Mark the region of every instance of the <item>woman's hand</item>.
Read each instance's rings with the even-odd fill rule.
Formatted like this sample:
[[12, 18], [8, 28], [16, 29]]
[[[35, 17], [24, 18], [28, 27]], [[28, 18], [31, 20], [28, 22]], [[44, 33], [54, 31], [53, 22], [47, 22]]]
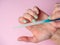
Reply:
[[[55, 10], [54, 8], [53, 12], [51, 16], [51, 20], [52, 19], [60, 18], [60, 4], [59, 3], [55, 5]], [[55, 21], [57, 22], [53, 22], [57, 25], [54, 27], [59, 28], [60, 28], [60, 21]]]
[[[24, 36], [18, 38], [19, 41], [34, 42], [39, 42], [44, 40], [49, 39], [56, 30], [55, 25], [55, 23], [51, 22], [52, 23], [47, 23], [35, 25], [25, 27], [28, 29], [28, 30], [32, 32], [33, 36], [32, 37]], [[43, 20], [48, 18], [48, 15], [42, 11], [37, 7], [32, 8], [34, 9], [28, 9], [26, 13], [23, 13], [25, 14], [21, 17], [19, 17], [19, 22], [22, 24], [30, 23], [33, 22]]]
[[[57, 31], [55, 33], [51, 38], [51, 40], [55, 42], [57, 44], [55, 45], [60, 45], [60, 21], [55, 21], [57, 22], [53, 22], [57, 25], [55, 26]], [[51, 20], [52, 19], [60, 18], [60, 4], [56, 4], [55, 7], [55, 8], [51, 16]]]

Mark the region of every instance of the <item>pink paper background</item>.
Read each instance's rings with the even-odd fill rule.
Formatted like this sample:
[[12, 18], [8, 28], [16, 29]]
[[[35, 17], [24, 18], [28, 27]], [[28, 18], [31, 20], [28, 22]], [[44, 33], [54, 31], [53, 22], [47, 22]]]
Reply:
[[47, 40], [36, 44], [34, 43], [20, 42], [22, 41], [18, 42], [20, 41], [17, 41], [17, 38], [20, 36], [26, 35], [27, 36], [32, 36], [31, 32], [29, 31], [25, 28], [18, 28], [14, 29], [16, 28], [13, 28], [19, 25], [20, 25], [18, 21], [18, 17], [23, 15], [23, 14], [28, 8], [32, 8], [33, 6], [37, 6], [49, 15], [51, 15], [51, 13], [53, 9], [55, 4], [59, 2], [60, 2], [60, 0], [0, 0], [0, 45], [54, 45], [54, 42], [50, 41], [52, 40]]

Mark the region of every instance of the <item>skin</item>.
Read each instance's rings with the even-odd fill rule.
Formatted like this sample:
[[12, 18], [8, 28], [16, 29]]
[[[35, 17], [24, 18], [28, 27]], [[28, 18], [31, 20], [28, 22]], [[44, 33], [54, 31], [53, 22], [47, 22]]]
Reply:
[[[51, 37], [51, 40], [55, 42], [57, 44], [55, 45], [60, 45], [60, 22], [55, 22], [56, 24], [57, 25], [55, 34]], [[56, 7], [54, 11], [53, 12], [53, 16], [52, 14], [53, 19], [56, 18], [60, 17], [59, 14], [60, 16], [60, 3], [58, 6], [56, 3]]]
[[57, 30], [53, 36], [51, 38], [52, 41], [55, 42], [56, 45], [60, 45], [60, 29], [57, 29]]
[[[39, 24], [37, 25], [29, 26], [25, 27], [30, 31], [32, 32], [33, 36], [29, 37], [27, 36], [23, 36], [18, 38], [19, 41], [32, 42], [36, 43], [39, 42], [43, 41], [44, 40], [49, 39], [54, 35], [58, 28], [60, 28], [60, 22], [52, 22], [50, 23]], [[34, 9], [28, 9], [26, 13], [23, 13], [25, 14], [21, 17], [19, 17], [19, 23], [24, 24], [29, 23], [31, 23], [34, 18], [36, 20], [34, 21], [38, 21], [43, 20], [48, 18], [48, 15], [37, 7], [36, 5], [35, 7], [32, 8]], [[55, 8], [53, 11], [52, 16], [51, 14], [50, 19], [53, 19], [60, 18], [60, 6], [59, 8], [60, 5], [58, 3], [57, 5], [56, 3]], [[36, 19], [34, 17], [35, 15], [39, 18]], [[27, 20], [25, 21], [22, 20]], [[27, 21], [28, 22], [26, 22], [26, 21]], [[25, 23], [24, 23], [24, 22], [25, 22]]]

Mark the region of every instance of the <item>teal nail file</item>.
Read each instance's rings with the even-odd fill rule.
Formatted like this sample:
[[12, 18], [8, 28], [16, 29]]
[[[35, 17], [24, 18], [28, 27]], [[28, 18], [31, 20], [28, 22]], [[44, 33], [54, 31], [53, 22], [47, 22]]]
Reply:
[[48, 23], [52, 21], [52, 20], [47, 19], [45, 20], [37, 21], [32, 23], [22, 24], [21, 25], [16, 27], [17, 28], [19, 28], [29, 26], [39, 24]]
[[24, 24], [20, 24], [22, 25], [15, 27], [18, 28], [29, 26], [38, 24], [49, 23], [53, 21], [60, 20], [60, 18], [52, 20], [48, 19], [39, 21], [31, 23]]

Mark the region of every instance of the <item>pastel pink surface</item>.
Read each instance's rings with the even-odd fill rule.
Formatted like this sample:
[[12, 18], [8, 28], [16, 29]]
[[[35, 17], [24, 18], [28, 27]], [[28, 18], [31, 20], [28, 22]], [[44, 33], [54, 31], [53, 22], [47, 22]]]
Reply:
[[32, 8], [34, 6], [38, 6], [38, 7], [49, 15], [51, 15], [51, 13], [54, 8], [54, 6], [55, 4], [60, 2], [60, 0], [0, 0], [0, 45], [55, 45], [54, 42], [50, 41], [52, 40], [48, 40], [38, 43], [39, 44], [31, 43], [23, 42], [19, 41], [21, 42], [17, 41], [17, 38], [20, 36], [24, 36], [24, 35], [28, 36], [32, 36], [31, 32], [29, 31], [25, 28], [13, 28], [15, 27], [19, 25], [20, 25], [18, 21], [18, 18], [23, 15], [24, 11], [25, 13], [28, 8]]

